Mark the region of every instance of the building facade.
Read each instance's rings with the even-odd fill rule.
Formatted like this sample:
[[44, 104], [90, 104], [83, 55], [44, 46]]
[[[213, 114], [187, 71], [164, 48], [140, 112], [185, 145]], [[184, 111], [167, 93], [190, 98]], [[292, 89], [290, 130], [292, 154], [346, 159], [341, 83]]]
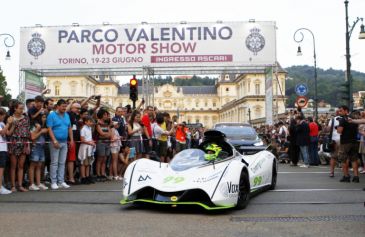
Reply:
[[[153, 105], [161, 111], [169, 112], [171, 116], [177, 115], [180, 122], [185, 121], [188, 123], [202, 123], [209, 128], [218, 122], [248, 122], [265, 117], [265, 68], [259, 68], [254, 70], [248, 70], [238, 74], [222, 73], [214, 85], [210, 86], [176, 86], [169, 84], [155, 87], [153, 91], [154, 95]], [[102, 95], [102, 104], [107, 107], [114, 108], [118, 106], [124, 106], [132, 103], [129, 99], [129, 85], [120, 86], [115, 77], [109, 76], [76, 76], [74, 77], [46, 77], [47, 88], [52, 90], [49, 96], [57, 100], [57, 98], [72, 98], [80, 100], [88, 97], [92, 95]], [[273, 104], [274, 116], [285, 112], [285, 86], [286, 72], [280, 67], [273, 76]], [[139, 93], [143, 89], [139, 87]]]

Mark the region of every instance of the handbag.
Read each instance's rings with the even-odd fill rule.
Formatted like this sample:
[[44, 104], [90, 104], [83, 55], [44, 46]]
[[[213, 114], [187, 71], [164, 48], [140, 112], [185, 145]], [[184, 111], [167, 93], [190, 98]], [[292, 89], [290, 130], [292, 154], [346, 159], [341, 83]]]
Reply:
[[323, 147], [323, 151], [326, 152], [333, 152], [335, 147], [335, 143], [332, 139], [333, 130], [334, 124], [334, 118], [332, 118], [331, 123], [331, 128], [329, 136], [324, 140]]

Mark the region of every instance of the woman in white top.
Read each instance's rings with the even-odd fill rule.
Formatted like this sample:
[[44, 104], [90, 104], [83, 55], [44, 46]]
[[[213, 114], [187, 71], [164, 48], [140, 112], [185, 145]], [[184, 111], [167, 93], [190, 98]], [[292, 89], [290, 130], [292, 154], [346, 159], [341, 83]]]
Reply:
[[141, 114], [138, 110], [134, 110], [131, 115], [128, 126], [129, 146], [130, 147], [134, 147], [136, 151], [136, 159], [139, 159], [144, 151], [142, 136], [142, 134], [147, 134], [147, 131], [145, 127], [140, 123], [141, 119]]
[[118, 163], [118, 159], [121, 146], [121, 137], [118, 131], [119, 125], [119, 123], [114, 121], [112, 124], [111, 131], [112, 138], [111, 141], [111, 154], [112, 156], [111, 165], [109, 169], [109, 179], [120, 180], [121, 180], [121, 176], [120, 178], [117, 173], [118, 169], [117, 170]]

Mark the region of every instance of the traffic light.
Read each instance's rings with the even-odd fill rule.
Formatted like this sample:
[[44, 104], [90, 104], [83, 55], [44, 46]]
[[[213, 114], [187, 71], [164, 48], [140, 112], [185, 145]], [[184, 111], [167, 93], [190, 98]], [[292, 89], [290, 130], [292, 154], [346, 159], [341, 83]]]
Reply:
[[138, 100], [138, 82], [135, 75], [134, 74], [132, 79], [130, 79], [130, 99], [135, 102], [136, 101]]

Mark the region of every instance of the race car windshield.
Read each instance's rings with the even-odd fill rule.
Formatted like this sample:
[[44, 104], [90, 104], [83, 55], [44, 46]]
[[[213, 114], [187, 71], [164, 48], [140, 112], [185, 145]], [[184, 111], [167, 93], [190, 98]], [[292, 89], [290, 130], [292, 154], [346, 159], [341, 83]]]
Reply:
[[205, 160], [205, 152], [199, 149], [188, 149], [180, 152], [174, 157], [170, 164], [172, 169], [176, 171], [183, 171], [188, 169], [194, 167], [206, 164], [210, 161]]

